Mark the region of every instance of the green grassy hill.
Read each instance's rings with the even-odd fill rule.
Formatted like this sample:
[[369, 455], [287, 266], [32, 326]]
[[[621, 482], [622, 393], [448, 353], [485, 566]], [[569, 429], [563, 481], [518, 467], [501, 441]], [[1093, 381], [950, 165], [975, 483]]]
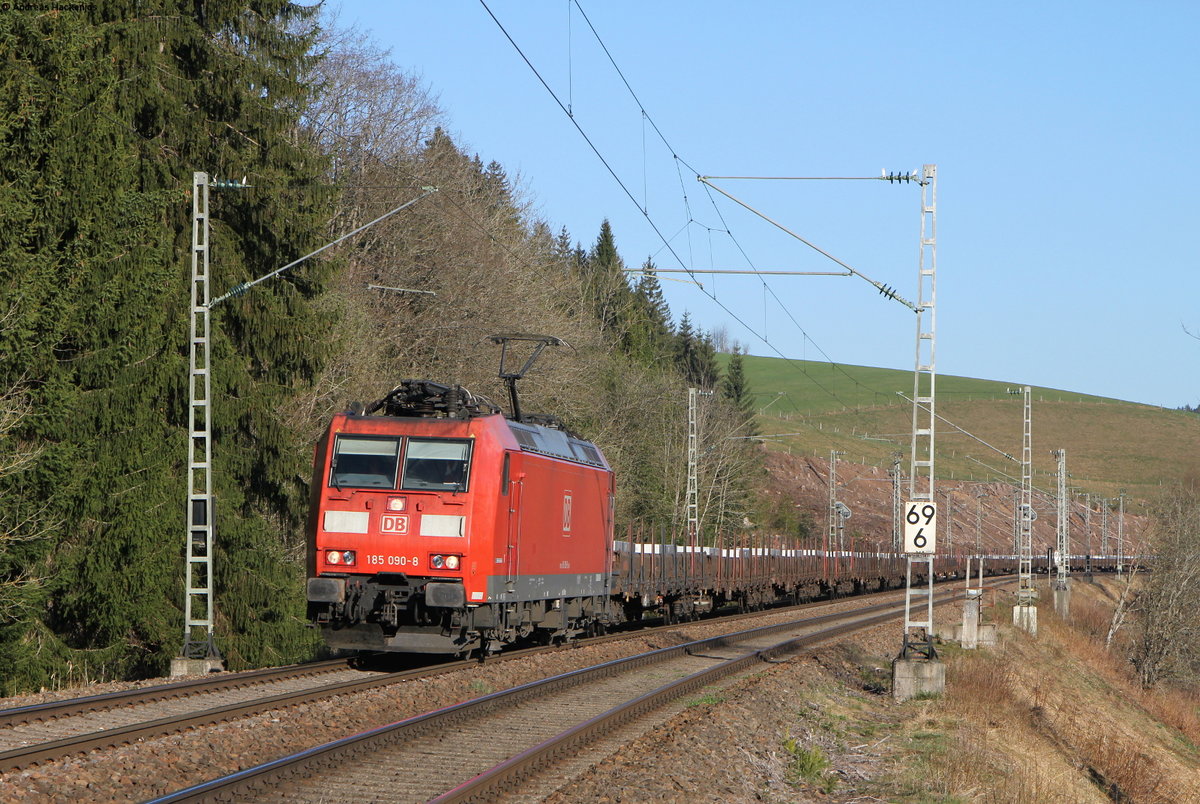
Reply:
[[[825, 457], [834, 449], [845, 451], [845, 460], [890, 467], [893, 453], [900, 452], [906, 473], [912, 428], [912, 405], [897, 393], [912, 397], [913, 372], [815, 362], [748, 356], [744, 365], [758, 411], [757, 426], [770, 448]], [[1136, 500], [1152, 499], [1160, 485], [1187, 475], [1200, 476], [1200, 414], [1034, 386], [1032, 396], [1032, 453], [1035, 485], [1047, 490], [1054, 487], [1054, 449], [1066, 449], [1072, 488], [1112, 497], [1123, 491]], [[1023, 419], [1021, 385], [945, 375], [937, 376], [937, 414], [949, 422], [938, 420], [936, 435], [936, 467], [939, 478], [1019, 482]], [[971, 434], [965, 436], [948, 421]]]

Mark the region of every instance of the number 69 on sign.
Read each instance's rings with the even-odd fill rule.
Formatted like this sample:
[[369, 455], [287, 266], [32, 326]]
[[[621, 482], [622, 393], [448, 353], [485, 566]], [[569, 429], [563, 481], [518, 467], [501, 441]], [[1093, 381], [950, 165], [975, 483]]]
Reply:
[[937, 507], [935, 502], [929, 501], [917, 501], [905, 503], [904, 530], [904, 552], [911, 553], [931, 554], [935, 552], [936, 546]]

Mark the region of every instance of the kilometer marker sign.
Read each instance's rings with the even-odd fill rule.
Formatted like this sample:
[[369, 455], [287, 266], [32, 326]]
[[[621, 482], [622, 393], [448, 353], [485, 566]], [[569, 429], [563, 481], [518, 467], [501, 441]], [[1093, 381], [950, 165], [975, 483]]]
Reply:
[[904, 530], [904, 552], [909, 553], [932, 554], [936, 549], [936, 536], [937, 504], [931, 501], [911, 501], [905, 503]]

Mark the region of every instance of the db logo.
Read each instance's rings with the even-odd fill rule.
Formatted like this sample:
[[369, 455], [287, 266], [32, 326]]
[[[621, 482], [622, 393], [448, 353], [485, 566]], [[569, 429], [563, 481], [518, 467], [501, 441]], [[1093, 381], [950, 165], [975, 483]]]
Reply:
[[401, 535], [406, 535], [408, 531], [408, 518], [406, 515], [388, 514], [384, 514], [381, 519], [381, 532], [386, 534]]

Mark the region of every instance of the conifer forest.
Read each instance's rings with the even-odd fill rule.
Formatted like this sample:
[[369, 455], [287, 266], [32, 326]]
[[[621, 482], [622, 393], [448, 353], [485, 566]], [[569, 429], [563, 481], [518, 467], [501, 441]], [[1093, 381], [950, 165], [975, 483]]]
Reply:
[[[211, 192], [211, 273], [214, 296], [281, 267], [436, 186], [437, 192], [316, 258], [213, 309], [211, 349], [216, 517], [215, 579], [218, 641], [229, 669], [302, 661], [320, 649], [304, 617], [304, 530], [314, 441], [331, 414], [381, 397], [404, 377], [456, 383], [505, 404], [491, 333], [520, 332], [555, 335], [570, 344], [546, 352], [521, 387], [526, 410], [554, 413], [604, 449], [619, 478], [617, 523], [679, 535], [686, 480], [687, 388], [713, 390], [702, 410], [708, 456], [700, 483], [700, 515], [712, 532], [735, 532], [748, 520], [771, 522], [751, 491], [762, 465], [750, 439], [752, 410], [737, 348], [667, 306], [649, 260], [618, 252], [619, 233], [598, 219], [593, 232], [570, 232], [533, 213], [531, 201], [498, 164], [459, 146], [431, 92], [360, 35], [327, 23], [318, 10], [283, 1], [97, 0], [62, 12], [23, 11], [0, 14], [0, 570], [0, 695], [96, 680], [162, 675], [181, 644], [187, 471], [188, 335], [193, 171], [247, 186]], [[717, 351], [734, 352], [725, 371], [718, 369]], [[389, 293], [368, 285], [427, 291]]]

